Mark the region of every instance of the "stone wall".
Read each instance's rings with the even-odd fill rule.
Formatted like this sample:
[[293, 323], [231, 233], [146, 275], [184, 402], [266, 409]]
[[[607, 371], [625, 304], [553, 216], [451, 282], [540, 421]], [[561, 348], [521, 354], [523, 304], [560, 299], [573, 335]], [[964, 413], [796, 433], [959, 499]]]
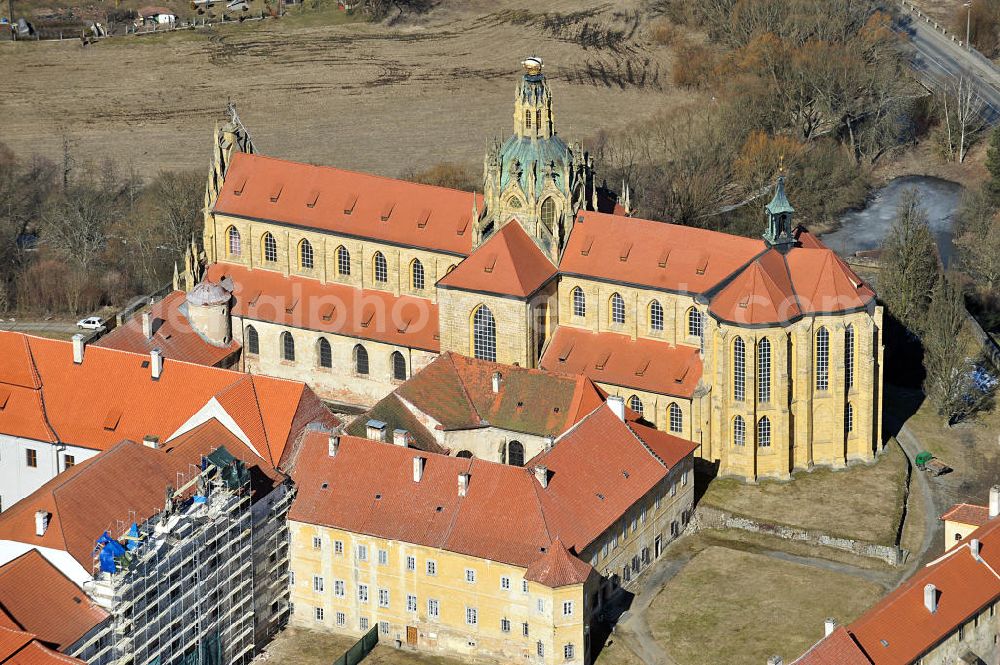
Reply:
[[735, 529], [777, 537], [786, 540], [800, 542], [842, 550], [860, 556], [881, 560], [893, 566], [901, 564], [905, 559], [907, 552], [901, 548], [834, 536], [820, 532], [760, 521], [703, 505], [697, 507], [690, 527], [696, 531], [703, 529], [716, 529], [720, 530]]

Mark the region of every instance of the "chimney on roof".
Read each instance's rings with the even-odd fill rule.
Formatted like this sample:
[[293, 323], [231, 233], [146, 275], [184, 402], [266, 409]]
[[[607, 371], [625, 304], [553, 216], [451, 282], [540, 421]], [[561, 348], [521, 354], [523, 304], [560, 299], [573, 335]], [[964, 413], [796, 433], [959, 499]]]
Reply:
[[548, 435], [544, 437], [544, 449], [546, 452], [551, 450], [554, 445], [555, 437], [551, 436], [552, 435]]
[[147, 447], [155, 449], [159, 447], [159, 437], [155, 435], [145, 435], [143, 439], [143, 445]]
[[838, 625], [838, 623], [836, 619], [832, 617], [825, 618], [824, 627], [824, 632], [826, 637], [828, 637], [834, 632]]
[[328, 440], [328, 453], [329, 457], [336, 457], [339, 450], [340, 442], [340, 435], [338, 432], [334, 432], [329, 435]]
[[980, 553], [981, 543], [978, 538], [974, 538], [969, 541], [969, 546], [973, 559], [977, 561], [977, 562], [982, 560]]
[[548, 468], [543, 465], [538, 465], [534, 467], [534, 474], [537, 481], [538, 481], [542, 488], [546, 488], [548, 483]]
[[989, 511], [988, 513], [990, 520], [1000, 516], [1000, 485], [995, 485], [991, 487], [989, 495]]
[[386, 423], [373, 419], [369, 419], [366, 424], [366, 437], [371, 440], [376, 441], [385, 442], [386, 427]]
[[926, 584], [924, 587], [924, 604], [929, 613], [936, 613], [938, 601], [937, 590], [934, 584]]
[[46, 510], [38, 510], [35, 514], [35, 532], [38, 537], [44, 536], [48, 527], [50, 515]]
[[774, 656], [769, 657], [767, 661], [767, 665], [783, 665], [783, 660], [781, 656], [777, 655], [772, 655]]
[[467, 494], [470, 478], [470, 474], [465, 472], [458, 474], [458, 497], [465, 497]]
[[421, 482], [424, 472], [427, 460], [427, 458], [418, 456], [413, 458], [413, 482]]
[[499, 393], [502, 376], [501, 372], [497, 371], [492, 374], [492, 392], [495, 394]]
[[163, 356], [161, 350], [158, 348], [153, 348], [150, 353], [150, 361], [151, 377], [153, 380], [157, 380], [161, 377], [163, 369]]
[[408, 447], [410, 438], [408, 430], [403, 429], [393, 429], [393, 443], [398, 446], [403, 447]]
[[620, 420], [625, 421], [625, 407], [624, 398], [617, 396], [608, 396], [607, 403], [612, 411]]
[[76, 364], [82, 364], [84, 352], [84, 336], [79, 333], [72, 335], [73, 357], [73, 362]]
[[142, 314], [142, 329], [144, 337], [148, 340], [151, 340], [153, 336], [153, 323], [151, 313], [145, 310]]

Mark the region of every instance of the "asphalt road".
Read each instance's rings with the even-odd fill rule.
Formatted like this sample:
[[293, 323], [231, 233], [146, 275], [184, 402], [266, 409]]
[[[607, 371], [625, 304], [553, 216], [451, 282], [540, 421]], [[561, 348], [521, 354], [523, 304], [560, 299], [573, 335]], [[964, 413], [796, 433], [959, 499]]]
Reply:
[[986, 115], [991, 123], [1000, 120], [1000, 75], [995, 67], [976, 54], [969, 52], [920, 18], [904, 10], [896, 28], [908, 36], [912, 53], [910, 60], [911, 66], [924, 80], [925, 84], [935, 87], [942, 86], [950, 79], [964, 73], [970, 74], [976, 82], [977, 91], [990, 107]]

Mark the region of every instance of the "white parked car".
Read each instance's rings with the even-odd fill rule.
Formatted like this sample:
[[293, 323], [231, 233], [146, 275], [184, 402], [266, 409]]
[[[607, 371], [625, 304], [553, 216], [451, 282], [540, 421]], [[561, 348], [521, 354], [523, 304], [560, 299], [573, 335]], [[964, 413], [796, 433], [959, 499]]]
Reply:
[[77, 321], [77, 326], [84, 329], [93, 330], [98, 330], [104, 327], [103, 326], [100, 317], [94, 316]]

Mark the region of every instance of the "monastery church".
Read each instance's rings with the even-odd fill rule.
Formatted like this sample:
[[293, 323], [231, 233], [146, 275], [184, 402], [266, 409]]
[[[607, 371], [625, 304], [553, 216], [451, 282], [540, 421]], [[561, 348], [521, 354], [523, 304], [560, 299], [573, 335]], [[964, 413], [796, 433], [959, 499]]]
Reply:
[[512, 136], [491, 146], [484, 159], [482, 192], [475, 194], [335, 168], [287, 161], [259, 155], [236, 114], [216, 132], [205, 200], [203, 253], [193, 249], [186, 270], [175, 281], [191, 292], [200, 281], [199, 323], [223, 344], [242, 345], [238, 366], [248, 372], [302, 380], [329, 401], [365, 406], [375, 404], [445, 351], [507, 365], [585, 376], [656, 427], [698, 444], [696, 455], [719, 463], [721, 476], [788, 478], [794, 469], [872, 460], [881, 448], [883, 314], [872, 289], [815, 236], [796, 224], [781, 177], [761, 219], [762, 237], [748, 238], [633, 217], [627, 192], [619, 199], [597, 186], [592, 156], [556, 133], [553, 97], [539, 58], [527, 58], [515, 87]]

